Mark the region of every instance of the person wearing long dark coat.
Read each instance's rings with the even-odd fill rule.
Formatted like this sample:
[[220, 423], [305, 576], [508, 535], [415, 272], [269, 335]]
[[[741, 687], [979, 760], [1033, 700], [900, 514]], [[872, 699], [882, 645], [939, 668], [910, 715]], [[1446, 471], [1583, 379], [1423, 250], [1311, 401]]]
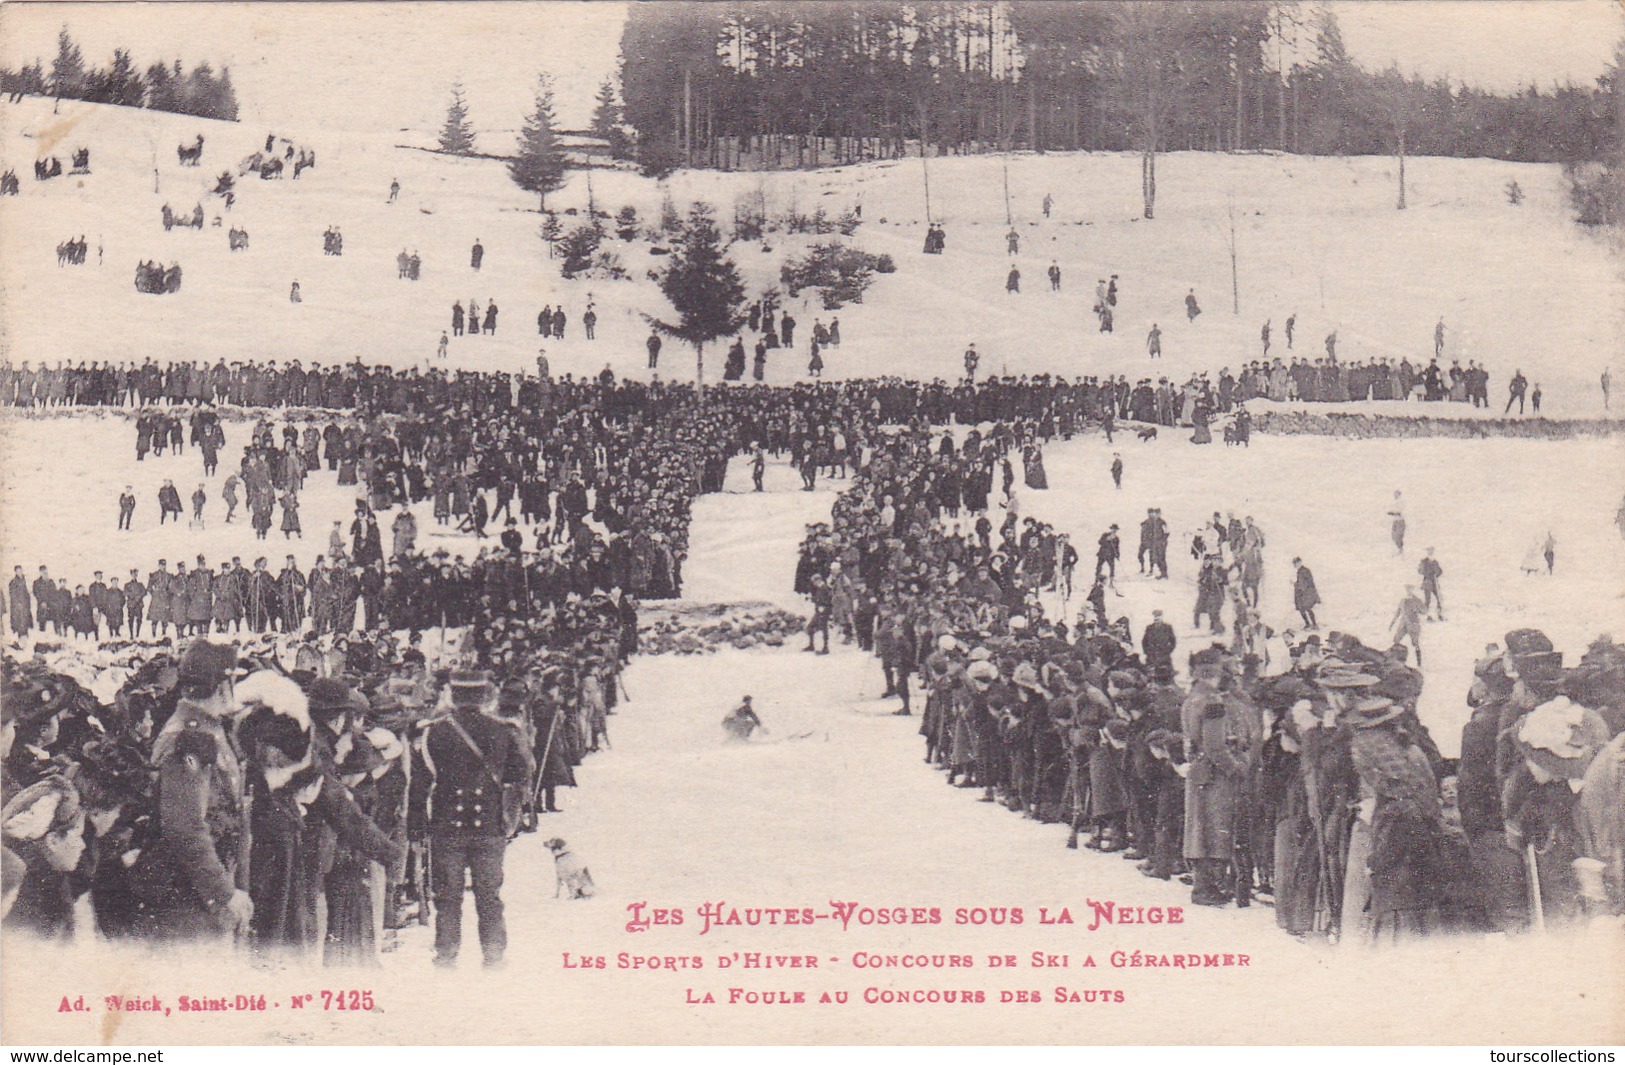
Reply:
[[193, 571], [187, 582], [187, 600], [186, 621], [192, 629], [199, 634], [207, 632], [213, 620], [213, 574], [200, 562], [198, 568]]
[[298, 632], [304, 626], [306, 608], [305, 595], [307, 584], [304, 576], [297, 567], [292, 556], [288, 556], [284, 569], [276, 578], [277, 600], [285, 632]]
[[1227, 867], [1235, 855], [1243, 794], [1259, 759], [1261, 738], [1259, 714], [1243, 690], [1227, 684], [1223, 652], [1208, 648], [1191, 657], [1196, 681], [1180, 713], [1190, 767], [1186, 782], [1184, 857], [1194, 863], [1195, 883], [1191, 902], [1200, 905], [1223, 905], [1230, 896], [1226, 886]]
[[293, 491], [285, 491], [280, 500], [283, 510], [283, 514], [280, 527], [287, 539], [297, 534], [302, 540], [302, 531], [299, 519], [299, 504], [297, 496]]
[[535, 734], [534, 761], [538, 768], [537, 784], [544, 800], [541, 812], [558, 812], [555, 790], [559, 787], [576, 787], [576, 781], [572, 766], [571, 749], [574, 742], [573, 729], [569, 720], [573, 716], [566, 710], [556, 676], [549, 678], [544, 695], [535, 703]]
[[1027, 487], [1036, 490], [1047, 490], [1047, 477], [1044, 466], [1042, 450], [1035, 444], [1028, 444], [1023, 451], [1024, 480]]
[[15, 566], [14, 575], [8, 586], [9, 596], [8, 610], [11, 628], [14, 634], [25, 637], [33, 627], [33, 609], [28, 582], [20, 566]]
[[1312, 629], [1318, 628], [1314, 609], [1321, 601], [1312, 572], [1300, 559], [1294, 558], [1293, 563], [1295, 568], [1294, 587], [1294, 606], [1307, 628]]

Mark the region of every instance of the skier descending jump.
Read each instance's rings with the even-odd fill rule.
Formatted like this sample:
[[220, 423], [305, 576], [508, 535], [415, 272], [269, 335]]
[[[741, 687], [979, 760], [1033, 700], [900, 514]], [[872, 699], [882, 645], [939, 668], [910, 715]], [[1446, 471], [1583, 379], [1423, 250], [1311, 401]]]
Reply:
[[730, 742], [748, 742], [755, 730], [760, 730], [765, 734], [767, 730], [752, 707], [752, 697], [748, 694], [743, 696], [741, 704], [728, 713], [722, 720], [722, 726]]

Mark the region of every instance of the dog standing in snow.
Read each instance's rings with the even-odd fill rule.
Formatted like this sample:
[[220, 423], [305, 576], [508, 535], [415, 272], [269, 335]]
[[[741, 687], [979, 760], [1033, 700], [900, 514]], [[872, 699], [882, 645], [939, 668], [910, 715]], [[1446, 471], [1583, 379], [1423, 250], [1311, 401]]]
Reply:
[[555, 899], [566, 893], [569, 899], [589, 898], [595, 894], [595, 886], [589, 871], [568, 849], [565, 841], [557, 837], [547, 840], [544, 846], [554, 854], [556, 878]]

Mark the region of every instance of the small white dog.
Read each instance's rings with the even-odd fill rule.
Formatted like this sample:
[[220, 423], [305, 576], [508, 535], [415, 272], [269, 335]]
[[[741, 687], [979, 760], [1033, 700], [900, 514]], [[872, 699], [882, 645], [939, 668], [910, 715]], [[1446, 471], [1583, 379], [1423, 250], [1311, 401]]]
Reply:
[[569, 899], [580, 899], [592, 897], [596, 889], [589, 871], [568, 849], [565, 841], [555, 837], [545, 842], [544, 846], [554, 854], [556, 881], [555, 899], [565, 893]]

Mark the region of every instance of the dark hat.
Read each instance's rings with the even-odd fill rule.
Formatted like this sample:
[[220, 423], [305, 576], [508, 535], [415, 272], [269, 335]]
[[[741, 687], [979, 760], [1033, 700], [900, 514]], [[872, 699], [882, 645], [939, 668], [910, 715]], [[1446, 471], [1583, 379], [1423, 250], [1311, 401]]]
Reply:
[[237, 675], [237, 652], [235, 646], [218, 644], [200, 639], [192, 642], [183, 653], [178, 666], [179, 682], [188, 687], [212, 689], [228, 678]]
[[1166, 728], [1158, 727], [1146, 734], [1145, 741], [1148, 747], [1154, 747], [1166, 750], [1171, 742], [1177, 735]]
[[131, 740], [109, 737], [88, 742], [84, 746], [75, 783], [88, 806], [108, 808], [141, 798], [148, 790], [148, 768], [140, 748]]
[[1122, 690], [1139, 688], [1143, 682], [1141, 678], [1134, 673], [1124, 670], [1114, 670], [1109, 672], [1106, 679], [1109, 686]]
[[311, 682], [306, 691], [310, 714], [314, 721], [329, 722], [348, 711], [365, 712], [369, 706], [361, 695], [344, 682], [331, 678], [318, 678]]
[[1532, 655], [1554, 652], [1554, 646], [1548, 637], [1540, 629], [1526, 628], [1511, 631], [1505, 634], [1504, 641], [1508, 654], [1516, 658]]
[[1223, 663], [1225, 656], [1221, 648], [1210, 646], [1193, 653], [1190, 657], [1190, 663], [1193, 667], [1211, 665], [1219, 665]]
[[238, 727], [238, 738], [246, 754], [252, 758], [261, 745], [279, 750], [290, 762], [299, 762], [308, 751], [310, 740], [306, 727], [297, 720], [273, 710], [268, 706], [261, 705], [256, 707], [244, 717]]
[[459, 707], [481, 707], [490, 699], [492, 687], [490, 678], [486, 673], [479, 671], [460, 671], [453, 674], [449, 682], [449, 690], [453, 704]]

